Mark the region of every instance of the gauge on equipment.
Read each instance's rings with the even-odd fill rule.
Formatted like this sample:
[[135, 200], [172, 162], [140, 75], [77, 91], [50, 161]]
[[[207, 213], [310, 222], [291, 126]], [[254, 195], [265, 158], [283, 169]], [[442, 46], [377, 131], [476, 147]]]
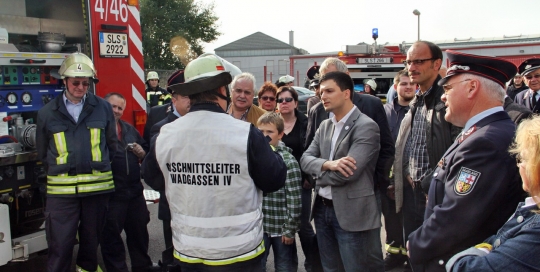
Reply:
[[22, 103], [25, 105], [30, 105], [32, 102], [32, 95], [28, 92], [24, 92], [22, 95], [21, 100], [22, 98]]
[[6, 98], [8, 105], [12, 106], [17, 104], [18, 98], [17, 94], [13, 92], [11, 92], [7, 94]]

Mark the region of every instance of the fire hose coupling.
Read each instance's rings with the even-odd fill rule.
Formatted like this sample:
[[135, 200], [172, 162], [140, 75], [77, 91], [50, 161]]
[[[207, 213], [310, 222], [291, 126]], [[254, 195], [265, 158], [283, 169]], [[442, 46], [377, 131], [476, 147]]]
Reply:
[[12, 196], [9, 194], [4, 194], [0, 196], [0, 203], [3, 203], [8, 204], [13, 202], [14, 200], [13, 196]]

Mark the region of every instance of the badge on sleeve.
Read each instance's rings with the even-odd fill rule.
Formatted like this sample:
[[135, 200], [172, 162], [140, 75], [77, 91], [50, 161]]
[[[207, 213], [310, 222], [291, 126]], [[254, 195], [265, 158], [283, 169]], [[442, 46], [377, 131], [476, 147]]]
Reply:
[[459, 195], [466, 195], [470, 193], [473, 189], [481, 174], [480, 172], [475, 171], [468, 168], [462, 167], [458, 175], [458, 179], [455, 184], [454, 189], [455, 193]]

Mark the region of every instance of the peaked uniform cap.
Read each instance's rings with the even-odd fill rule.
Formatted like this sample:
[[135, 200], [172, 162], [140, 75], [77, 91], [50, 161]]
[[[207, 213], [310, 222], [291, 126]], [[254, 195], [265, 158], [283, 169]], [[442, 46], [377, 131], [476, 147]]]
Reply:
[[[167, 82], [167, 86], [175, 85], [176, 84], [184, 83], [185, 81], [184, 74], [184, 70], [177, 70], [170, 76]], [[168, 87], [167, 87], [167, 91], [170, 93], [173, 93], [171, 89]]]
[[532, 59], [528, 59], [521, 63], [518, 69], [518, 72], [523, 76], [524, 76], [538, 69], [540, 69], [540, 59], [538, 58], [530, 58]]
[[506, 82], [513, 78], [517, 71], [517, 67], [512, 63], [503, 59], [494, 57], [482, 56], [463, 53], [451, 50], [447, 50], [446, 52], [450, 65], [447, 71], [447, 75], [438, 82], [440, 86], [444, 85], [452, 76], [465, 73], [477, 75], [491, 80], [497, 83], [506, 89]]
[[319, 79], [320, 78], [320, 74], [319, 69], [320, 71], [320, 67], [319, 65], [315, 65], [311, 67], [310, 67], [307, 72], [307, 77], [311, 80], [315, 79]]

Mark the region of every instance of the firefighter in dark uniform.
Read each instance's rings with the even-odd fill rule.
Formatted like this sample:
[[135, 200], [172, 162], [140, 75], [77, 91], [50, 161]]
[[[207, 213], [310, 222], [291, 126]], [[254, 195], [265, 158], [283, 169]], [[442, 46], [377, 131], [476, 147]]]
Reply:
[[499, 58], [471, 55], [448, 50], [446, 52], [451, 65], [446, 76], [437, 83], [443, 87], [445, 92], [441, 99], [447, 107], [445, 119], [457, 127], [464, 127], [462, 131], [440, 160], [432, 175], [424, 221], [421, 227], [409, 235], [408, 247], [410, 260], [415, 270], [436, 271], [445, 271], [445, 264], [454, 254], [479, 243], [496, 232], [506, 221], [513, 212], [523, 193], [515, 160], [508, 152], [509, 145], [512, 143], [515, 131], [515, 125], [502, 107], [505, 95], [505, 83], [516, 74], [516, 68], [514, 64]]
[[[174, 257], [179, 260], [183, 271], [260, 271], [262, 255], [265, 249], [262, 240], [262, 192], [272, 192], [282, 187], [286, 176], [286, 167], [279, 155], [271, 150], [267, 139], [252, 125], [246, 122], [237, 120], [226, 114], [227, 105], [230, 101], [230, 94], [228, 86], [232, 80], [231, 71], [240, 69], [213, 54], [205, 54], [189, 63], [185, 70], [186, 83], [169, 86], [173, 91], [190, 98], [192, 104], [189, 114], [161, 127], [160, 134], [152, 138], [150, 151], [142, 164], [144, 180], [151, 183], [154, 189], [164, 189], [169, 203], [171, 215], [171, 224], [173, 235]], [[172, 160], [165, 164], [163, 160]]]
[[515, 102], [528, 108], [534, 113], [540, 113], [540, 105], [539, 101], [540, 95], [540, 58], [533, 58], [524, 61], [519, 67], [519, 71], [524, 78], [525, 83], [529, 88], [518, 93], [515, 97]]
[[92, 61], [85, 54], [75, 53], [65, 59], [56, 75], [62, 79], [66, 87], [63, 93], [45, 105], [38, 113], [36, 138], [38, 156], [45, 166], [47, 174], [46, 231], [48, 246], [48, 271], [70, 271], [77, 231], [79, 239], [79, 251], [77, 255], [77, 271], [94, 271], [98, 270], [97, 250], [105, 219], [108, 202], [111, 194], [114, 190], [113, 175], [111, 171], [111, 163], [118, 145], [112, 108], [109, 103], [88, 91], [90, 84], [97, 83], [96, 74]]
[[147, 87], [146, 91], [147, 101], [149, 107], [155, 107], [153, 106], [168, 104], [171, 100], [171, 95], [164, 89], [159, 86], [159, 77], [158, 73], [154, 71], [150, 71], [147, 75], [147, 79], [146, 83]]

